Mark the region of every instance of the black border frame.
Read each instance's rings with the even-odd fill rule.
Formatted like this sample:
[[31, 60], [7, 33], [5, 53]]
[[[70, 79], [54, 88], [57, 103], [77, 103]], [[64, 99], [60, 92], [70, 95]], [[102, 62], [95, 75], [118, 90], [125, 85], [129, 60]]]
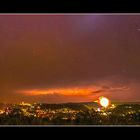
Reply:
[[0, 1], [0, 13], [134, 13], [132, 12], [139, 13], [140, 11], [140, 5], [138, 2], [138, 0], [38, 0], [40, 1], [32, 0], [2, 0], [4, 1]]

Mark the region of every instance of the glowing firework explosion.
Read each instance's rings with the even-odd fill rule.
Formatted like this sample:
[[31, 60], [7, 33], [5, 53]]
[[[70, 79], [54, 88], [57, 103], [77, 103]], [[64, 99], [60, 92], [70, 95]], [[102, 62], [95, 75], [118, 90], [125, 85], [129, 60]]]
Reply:
[[103, 97], [99, 97], [99, 102], [101, 106], [105, 107], [105, 108], [109, 106], [109, 99], [105, 97], [101, 96]]

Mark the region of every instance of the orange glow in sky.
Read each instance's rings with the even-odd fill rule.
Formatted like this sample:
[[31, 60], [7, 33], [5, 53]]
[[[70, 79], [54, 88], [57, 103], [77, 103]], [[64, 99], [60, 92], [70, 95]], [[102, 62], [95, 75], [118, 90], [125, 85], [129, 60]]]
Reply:
[[85, 96], [90, 95], [94, 92], [98, 91], [96, 88], [96, 90], [92, 88], [57, 88], [59, 89], [56, 88], [52, 89], [45, 89], [43, 90], [39, 89], [25, 90], [19, 91], [25, 95], [35, 96], [37, 95], [41, 95], [56, 94], [68, 96], [70, 95], [74, 96], [72, 95], [76, 96], [79, 95], [77, 96], [81, 95], [79, 96]]

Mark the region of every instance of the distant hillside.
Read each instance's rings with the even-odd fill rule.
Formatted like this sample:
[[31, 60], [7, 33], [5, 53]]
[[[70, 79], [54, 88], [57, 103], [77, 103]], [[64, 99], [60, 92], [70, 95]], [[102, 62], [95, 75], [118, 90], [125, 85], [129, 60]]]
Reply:
[[117, 104], [140, 104], [140, 102], [112, 102], [110, 103]]

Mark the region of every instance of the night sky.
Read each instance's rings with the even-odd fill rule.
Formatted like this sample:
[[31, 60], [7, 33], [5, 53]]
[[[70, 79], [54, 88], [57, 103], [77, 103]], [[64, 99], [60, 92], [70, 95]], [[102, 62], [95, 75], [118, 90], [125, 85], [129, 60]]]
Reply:
[[7, 102], [12, 103], [24, 101], [27, 102], [43, 102], [50, 103], [73, 102], [84, 102], [96, 100], [100, 96], [106, 96], [112, 101], [140, 101], [140, 15], [71, 15], [65, 15], [0, 15], [0, 102]]

